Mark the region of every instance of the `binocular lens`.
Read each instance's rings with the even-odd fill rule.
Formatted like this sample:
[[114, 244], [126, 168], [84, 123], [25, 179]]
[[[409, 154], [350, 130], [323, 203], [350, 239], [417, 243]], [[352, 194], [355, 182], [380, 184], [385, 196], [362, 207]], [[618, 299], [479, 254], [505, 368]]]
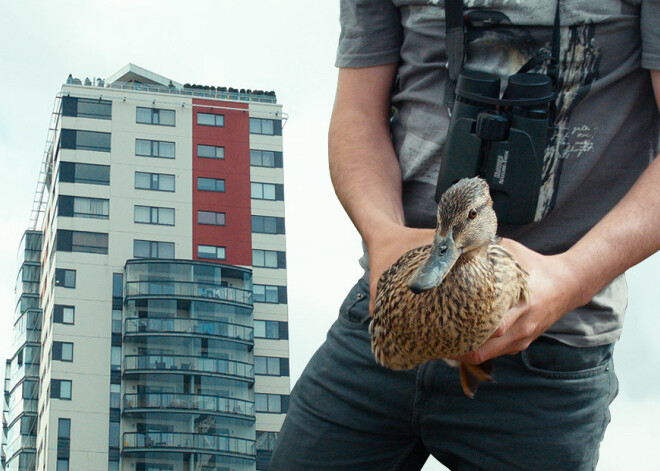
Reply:
[[465, 71], [459, 75], [456, 86], [456, 94], [460, 96], [462, 91], [473, 94], [498, 99], [500, 94], [500, 80], [498, 76], [490, 73], [475, 71]]
[[553, 85], [551, 79], [546, 75], [535, 73], [521, 73], [510, 76], [506, 90], [503, 98], [512, 100], [525, 99], [541, 99], [546, 98], [550, 99], [553, 95]]

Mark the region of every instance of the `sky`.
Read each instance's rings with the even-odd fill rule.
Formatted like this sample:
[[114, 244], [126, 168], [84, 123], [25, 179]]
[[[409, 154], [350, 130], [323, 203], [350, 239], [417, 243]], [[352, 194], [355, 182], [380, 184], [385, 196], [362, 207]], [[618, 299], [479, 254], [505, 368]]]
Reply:
[[[334, 95], [337, 72], [333, 65], [339, 27], [338, 0], [305, 1], [227, 0], [177, 2], [152, 0], [103, 2], [62, 0], [9, 2], [0, 1], [0, 102], [0, 173], [1, 177], [0, 236], [0, 359], [10, 355], [17, 248], [28, 222], [54, 100], [69, 73], [80, 78], [106, 78], [130, 62], [177, 81], [276, 91], [279, 100], [289, 117], [284, 129], [285, 195], [286, 200], [291, 376], [293, 385], [335, 319], [342, 299], [361, 273], [357, 262], [361, 252], [358, 235], [334, 195], [327, 168], [327, 131]], [[629, 270], [630, 297], [624, 333], [615, 351], [615, 363], [621, 390], [611, 409], [612, 419], [601, 448], [598, 470], [651, 469], [649, 463], [660, 463], [659, 431], [660, 415], [660, 343], [655, 338], [658, 323], [660, 254]], [[423, 471], [438, 471], [446, 468], [429, 460]], [[0, 362], [0, 374], [4, 377], [4, 362]]]

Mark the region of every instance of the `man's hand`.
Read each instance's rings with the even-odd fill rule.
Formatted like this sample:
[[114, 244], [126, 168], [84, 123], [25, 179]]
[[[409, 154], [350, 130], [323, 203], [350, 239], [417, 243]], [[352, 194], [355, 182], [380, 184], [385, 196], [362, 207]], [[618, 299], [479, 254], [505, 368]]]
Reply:
[[368, 244], [368, 248], [370, 272], [370, 304], [369, 309], [372, 316], [375, 303], [377, 284], [382, 273], [386, 270], [406, 252], [420, 246], [427, 245], [432, 242], [435, 230], [431, 229], [414, 229], [399, 225], [392, 224], [385, 230], [379, 231], [379, 236], [375, 238]]
[[580, 288], [580, 284], [576, 277], [576, 271], [568, 261], [566, 254], [545, 256], [533, 251], [510, 239], [503, 239], [502, 243], [513, 255], [528, 273], [531, 292], [531, 299], [515, 306], [506, 313], [501, 324], [491, 337], [479, 348], [456, 359], [467, 363], [478, 364], [490, 359], [506, 354], [514, 354], [526, 349], [530, 344], [568, 311], [586, 303], [589, 298]]

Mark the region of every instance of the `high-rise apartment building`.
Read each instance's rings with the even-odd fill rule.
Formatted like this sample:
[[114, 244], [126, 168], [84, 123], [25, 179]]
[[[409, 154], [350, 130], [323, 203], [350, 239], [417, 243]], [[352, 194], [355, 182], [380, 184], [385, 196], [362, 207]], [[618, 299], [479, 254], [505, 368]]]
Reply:
[[8, 471], [75, 471], [102, 470], [158, 471], [265, 470], [288, 405], [289, 377], [286, 269], [282, 157], [282, 112], [274, 93], [184, 85], [130, 64], [106, 80], [82, 81], [70, 77], [58, 93], [30, 224], [19, 250], [13, 357], [7, 361], [3, 414], [2, 467]]

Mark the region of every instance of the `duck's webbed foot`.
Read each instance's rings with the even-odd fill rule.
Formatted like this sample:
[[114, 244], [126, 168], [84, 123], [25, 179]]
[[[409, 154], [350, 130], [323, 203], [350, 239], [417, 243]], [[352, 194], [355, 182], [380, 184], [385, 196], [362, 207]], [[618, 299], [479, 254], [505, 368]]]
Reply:
[[459, 368], [461, 385], [464, 392], [468, 397], [473, 398], [481, 382], [493, 380], [492, 373], [492, 363], [490, 360], [481, 364], [476, 365], [460, 362]]

